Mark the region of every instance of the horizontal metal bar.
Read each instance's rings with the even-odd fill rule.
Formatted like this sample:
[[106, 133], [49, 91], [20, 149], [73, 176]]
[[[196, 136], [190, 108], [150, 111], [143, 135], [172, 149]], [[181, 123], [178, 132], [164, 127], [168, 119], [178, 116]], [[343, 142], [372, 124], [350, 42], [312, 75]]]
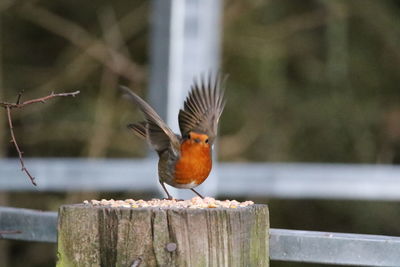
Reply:
[[38, 186], [33, 186], [24, 174], [20, 170], [18, 159], [4, 159], [0, 160], [0, 190], [5, 191], [34, 191], [41, 192], [88, 191], [92, 190], [101, 191], [124, 191], [128, 190], [153, 191], [157, 191], [157, 166], [155, 161], [146, 159], [140, 160], [117, 159], [119, 160], [87, 159], [34, 158], [25, 160], [25, 165], [35, 177]]
[[221, 164], [219, 173], [221, 186], [219, 192], [229, 195], [263, 196], [283, 198], [304, 198], [327, 199], [353, 199], [376, 200], [388, 200], [393, 201], [400, 200], [400, 166], [372, 164], [331, 164], [309, 163], [226, 163]]
[[270, 229], [270, 256], [271, 260], [332, 264], [364, 266], [400, 266], [400, 237], [396, 237], [376, 235], [371, 235], [351, 234], [307, 231], [303, 231], [280, 229]]
[[[395, 237], [376, 235], [351, 234], [279, 229], [270, 229], [270, 256], [271, 260], [303, 262], [334, 264], [373, 266], [400, 266], [400, 237]], [[2, 234], [2, 238], [46, 242], [56, 242], [57, 220], [57, 213], [5, 207], [0, 207], [0, 231], [22, 231], [18, 234]]]
[[[217, 180], [217, 194], [250, 197], [258, 196], [288, 198], [354, 199], [383, 200], [400, 200], [400, 166], [386, 165], [334, 164], [273, 163], [220, 163], [215, 165], [213, 172], [214, 176], [210, 178]], [[157, 192], [159, 188], [157, 173], [157, 163], [155, 159], [65, 159], [26, 159], [26, 165], [35, 176], [37, 180], [38, 186], [34, 187], [20, 170], [18, 159], [6, 159], [0, 160], [0, 191], [37, 191], [41, 192], [50, 191], [140, 191]], [[205, 192], [205, 188], [202, 184], [198, 190]]]
[[12, 239], [29, 241], [50, 242], [56, 242], [57, 236], [57, 213], [17, 208], [3, 207], [0, 206], [0, 233], [2, 238], [7, 239]]

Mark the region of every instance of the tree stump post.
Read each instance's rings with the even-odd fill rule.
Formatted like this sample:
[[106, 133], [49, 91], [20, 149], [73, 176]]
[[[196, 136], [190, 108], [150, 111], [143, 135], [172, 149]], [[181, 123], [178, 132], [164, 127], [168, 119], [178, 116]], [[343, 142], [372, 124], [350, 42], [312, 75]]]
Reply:
[[59, 211], [58, 234], [58, 267], [71, 266], [130, 266], [134, 267], [155, 266], [258, 266], [269, 266], [269, 224], [268, 207], [264, 205], [252, 205], [247, 207], [233, 208], [180, 209], [172, 208], [118, 208], [80, 204], [62, 206]]

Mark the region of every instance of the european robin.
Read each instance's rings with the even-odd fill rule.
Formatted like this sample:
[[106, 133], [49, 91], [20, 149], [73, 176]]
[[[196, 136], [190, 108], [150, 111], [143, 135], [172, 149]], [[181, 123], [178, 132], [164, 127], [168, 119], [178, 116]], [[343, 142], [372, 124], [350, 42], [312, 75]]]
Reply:
[[122, 86], [120, 87], [138, 106], [146, 119], [142, 122], [130, 124], [127, 126], [138, 136], [146, 140], [153, 149], [157, 152], [159, 157], [158, 170], [159, 182], [167, 195], [168, 199], [172, 199], [164, 184], [183, 189], [189, 189], [202, 198], [204, 197], [193, 189], [203, 183], [209, 175], [212, 168], [212, 149], [217, 133], [219, 119], [225, 106], [224, 93], [224, 86], [225, 82], [219, 74], [213, 79], [210, 74], [207, 80], [203, 79], [200, 82], [194, 81], [190, 91], [184, 103], [183, 108], [179, 112], [178, 118], [181, 135], [175, 134], [160, 117], [152, 107], [141, 98], [126, 87]]

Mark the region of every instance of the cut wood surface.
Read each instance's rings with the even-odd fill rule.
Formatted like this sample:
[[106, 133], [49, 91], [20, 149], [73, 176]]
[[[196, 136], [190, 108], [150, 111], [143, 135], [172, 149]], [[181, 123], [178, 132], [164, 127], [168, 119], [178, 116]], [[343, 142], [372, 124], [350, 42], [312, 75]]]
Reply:
[[268, 240], [269, 224], [268, 209], [267, 205], [255, 205], [239, 208], [208, 208], [204, 209], [150, 208], [115, 208], [81, 204], [61, 206], [59, 213], [58, 234], [58, 266], [173, 266], [269, 266], [269, 253]]

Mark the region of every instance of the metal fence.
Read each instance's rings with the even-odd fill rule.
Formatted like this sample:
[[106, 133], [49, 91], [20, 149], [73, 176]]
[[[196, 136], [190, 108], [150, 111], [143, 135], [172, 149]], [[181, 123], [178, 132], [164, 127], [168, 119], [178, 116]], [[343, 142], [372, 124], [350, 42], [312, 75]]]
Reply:
[[[270, 229], [270, 260], [298, 262], [324, 263], [329, 264], [340, 264], [360, 266], [400, 266], [400, 237], [395, 237], [376, 235], [368, 235], [336, 233], [309, 231], [301, 231], [282, 229]], [[5, 207], [0, 207], [0, 229], [3, 231], [12, 231], [17, 230], [20, 232], [13, 234], [2, 234], [3, 238], [20, 240], [46, 242], [56, 242], [57, 222], [57, 212], [46, 212]]]
[[[229, 195], [237, 197], [252, 197], [256, 196], [290, 198], [322, 198], [400, 200], [400, 168], [393, 166], [371, 165], [300, 164], [220, 163], [215, 168], [216, 175], [212, 178], [217, 182], [217, 195]], [[76, 191], [135, 191], [156, 193], [159, 187], [156, 174], [156, 161], [150, 159], [136, 160], [121, 159], [115, 160], [59, 159], [30, 159], [25, 162], [37, 179], [38, 187], [33, 187], [23, 173], [18, 172], [18, 161], [14, 159], [0, 160], [1, 177], [0, 182], [0, 189], [4, 191], [24, 191], [53, 192]], [[400, 266], [400, 237], [290, 230], [284, 229], [270, 229], [270, 254], [271, 260], [370, 266]], [[13, 234], [3, 234], [3, 238], [45, 242], [56, 242], [56, 233], [57, 213], [5, 207], [0, 207], [0, 231], [21, 231]]]
[[[334, 164], [259, 163], [217, 163], [213, 169], [212, 177], [208, 179], [205, 186], [201, 185], [198, 189], [207, 195], [253, 196], [288, 198], [339, 199], [387, 200], [396, 201], [400, 200], [400, 166], [386, 165]], [[0, 159], [1, 176], [0, 181], [0, 191], [49, 191], [53, 192], [70, 190], [77, 191], [127, 191], [125, 190], [156, 192], [159, 188], [157, 182], [157, 162], [153, 159], [93, 159], [40, 158], [26, 160], [26, 165], [37, 178], [38, 186], [34, 187], [29, 183], [22, 173], [18, 172], [19, 166], [17, 161], [13, 159]], [[209, 190], [207, 183], [215, 183], [215, 188]]]

